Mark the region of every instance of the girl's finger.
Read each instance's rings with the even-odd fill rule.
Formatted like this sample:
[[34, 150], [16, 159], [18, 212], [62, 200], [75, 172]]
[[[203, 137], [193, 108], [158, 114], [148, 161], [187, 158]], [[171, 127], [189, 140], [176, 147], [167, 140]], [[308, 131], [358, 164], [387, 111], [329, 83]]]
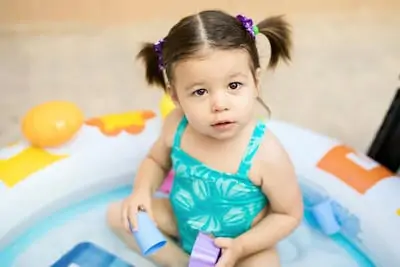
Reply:
[[130, 207], [128, 210], [128, 228], [131, 232], [136, 231], [138, 230], [137, 217], [137, 213], [138, 209], [136, 205], [135, 207]]
[[127, 205], [123, 205], [122, 210], [121, 218], [121, 222], [124, 227], [128, 232], [129, 230], [129, 222], [128, 207], [125, 206]]

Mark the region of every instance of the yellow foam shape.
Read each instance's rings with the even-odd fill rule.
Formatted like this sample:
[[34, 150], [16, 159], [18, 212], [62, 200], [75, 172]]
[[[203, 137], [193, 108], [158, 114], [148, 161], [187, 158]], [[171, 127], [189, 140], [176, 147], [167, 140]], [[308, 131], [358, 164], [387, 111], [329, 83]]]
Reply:
[[39, 148], [29, 147], [16, 155], [8, 159], [4, 160], [0, 160], [0, 178], [6, 186], [11, 187], [20, 182], [28, 177], [32, 174], [68, 156], [66, 155], [54, 155], [44, 150]]
[[101, 119], [105, 125], [104, 128], [107, 131], [112, 131], [117, 128], [127, 128], [133, 125], [142, 126], [146, 123], [140, 112], [131, 112], [133, 113], [119, 114], [114, 114], [106, 115], [103, 117]]
[[160, 109], [162, 117], [165, 118], [171, 111], [175, 109], [175, 106], [170, 96], [166, 94], [164, 94], [160, 102]]
[[143, 131], [145, 127], [145, 121], [154, 117], [155, 117], [155, 113], [152, 111], [136, 111], [134, 112], [130, 112], [119, 114], [112, 114], [90, 119], [86, 121], [87, 125], [98, 127], [102, 133], [108, 136], [113, 136], [117, 135], [121, 132], [124, 131], [130, 134], [137, 134]]

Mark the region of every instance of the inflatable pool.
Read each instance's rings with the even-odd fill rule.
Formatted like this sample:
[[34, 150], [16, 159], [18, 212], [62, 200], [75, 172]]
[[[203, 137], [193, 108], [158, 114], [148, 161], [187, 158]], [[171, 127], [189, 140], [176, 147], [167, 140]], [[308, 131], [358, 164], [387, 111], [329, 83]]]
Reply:
[[[38, 106], [29, 111], [23, 121], [22, 128], [26, 140], [12, 144], [0, 150], [0, 266], [37, 267], [45, 266], [98, 267], [153, 266], [150, 262], [125, 247], [106, 227], [105, 213], [108, 205], [127, 196], [138, 165], [158, 135], [166, 105], [172, 106], [169, 102], [163, 102], [163, 111], [140, 110], [85, 119], [81, 111], [73, 103], [59, 102], [50, 102]], [[302, 190], [305, 207], [304, 221], [295, 232], [278, 244], [283, 267], [313, 266], [342, 267], [400, 266], [400, 249], [396, 248], [400, 237], [400, 178], [379, 164], [338, 141], [283, 122], [271, 120], [268, 124], [270, 129], [280, 140], [293, 160]]]

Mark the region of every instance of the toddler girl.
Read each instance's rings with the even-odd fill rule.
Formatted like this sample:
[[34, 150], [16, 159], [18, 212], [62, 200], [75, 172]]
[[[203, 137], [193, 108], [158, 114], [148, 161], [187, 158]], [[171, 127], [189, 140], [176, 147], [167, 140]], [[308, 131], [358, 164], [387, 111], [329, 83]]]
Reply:
[[[290, 32], [287, 24], [282, 17], [269, 17], [255, 26], [251, 20], [241, 15], [234, 17], [223, 12], [210, 10], [186, 17], [172, 27], [167, 36], [155, 44], [146, 43], [137, 56], [145, 62], [147, 82], [161, 87], [170, 94], [177, 108], [169, 114], [165, 120], [161, 134], [141, 164], [134, 180], [133, 193], [121, 203], [112, 204], [108, 212], [108, 222], [116, 234], [133, 249], [138, 250], [129, 228], [129, 220], [135, 229], [137, 209], [145, 209], [160, 229], [169, 239], [168, 244], [150, 257], [159, 266], [186, 267], [197, 234], [201, 231], [213, 237], [216, 245], [223, 249], [216, 267], [242, 267], [279, 266], [279, 260], [274, 245], [296, 228], [302, 218], [303, 210], [301, 195], [292, 165], [287, 154], [264, 122], [255, 120], [255, 109], [257, 101], [263, 103], [260, 97], [260, 79], [261, 69], [256, 44], [256, 35], [260, 33], [269, 39], [271, 50], [269, 67], [275, 67], [280, 59], [290, 60]], [[152, 197], [172, 167], [176, 175], [169, 199]]]

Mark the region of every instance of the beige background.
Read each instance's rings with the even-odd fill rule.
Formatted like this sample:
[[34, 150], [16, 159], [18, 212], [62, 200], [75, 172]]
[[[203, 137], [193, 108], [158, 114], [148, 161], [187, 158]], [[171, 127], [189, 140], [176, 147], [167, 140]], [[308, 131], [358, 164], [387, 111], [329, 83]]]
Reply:
[[[32, 106], [48, 100], [60, 99], [74, 101], [83, 109], [87, 116], [146, 107], [155, 108], [161, 92], [147, 87], [144, 81], [143, 68], [133, 60], [139, 44], [145, 40], [155, 41], [164, 35], [181, 16], [207, 8], [221, 8], [233, 13], [241, 12], [258, 20], [270, 15], [285, 14], [293, 26], [294, 46], [293, 61], [290, 66], [281, 65], [274, 73], [266, 73], [264, 80], [264, 97], [272, 108], [274, 118], [289, 121], [339, 139], [365, 152], [379, 125], [399, 83], [400, 65], [400, 0], [373, 1], [337, 0], [319, 1], [315, 0], [293, 1], [249, 0], [212, 0], [194, 1], [172, 0], [166, 1], [98, 0], [0, 0], [0, 146], [20, 138], [19, 124], [24, 113]], [[265, 60], [268, 55], [268, 42], [260, 39], [260, 49]]]

